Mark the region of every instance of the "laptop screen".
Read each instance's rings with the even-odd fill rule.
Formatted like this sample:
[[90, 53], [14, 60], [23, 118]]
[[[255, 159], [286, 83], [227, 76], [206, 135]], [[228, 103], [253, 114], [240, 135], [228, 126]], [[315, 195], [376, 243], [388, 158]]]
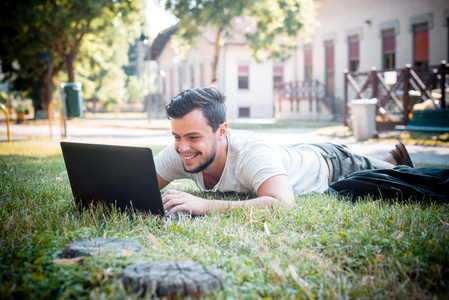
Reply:
[[62, 141], [61, 146], [73, 195], [77, 205], [88, 206], [92, 203], [102, 202], [113, 205], [121, 209], [132, 208], [140, 210], [149, 211], [154, 214], [164, 215], [164, 211], [151, 148], [146, 147], [111, 145], [70, 142]]

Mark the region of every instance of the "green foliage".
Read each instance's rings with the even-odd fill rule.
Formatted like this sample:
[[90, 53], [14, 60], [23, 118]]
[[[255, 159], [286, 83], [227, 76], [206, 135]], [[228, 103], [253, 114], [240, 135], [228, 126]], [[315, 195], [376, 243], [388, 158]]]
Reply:
[[[102, 32], [102, 37], [99, 42], [98, 35], [90, 34], [86, 35], [84, 42], [80, 49], [80, 54], [77, 59], [79, 79], [83, 86], [83, 93], [84, 99], [89, 100], [95, 99], [101, 102], [104, 107], [108, 108], [115, 104], [121, 103], [126, 96], [126, 76], [122, 67], [128, 63], [127, 51], [129, 47], [126, 27], [120, 26], [112, 26]], [[97, 26], [94, 22], [93, 26]]]
[[[225, 273], [226, 287], [209, 298], [268, 299], [290, 299], [315, 298], [328, 299], [445, 298], [449, 291], [447, 280], [449, 276], [449, 204], [433, 204], [425, 206], [410, 202], [400, 203], [393, 199], [367, 199], [354, 203], [327, 195], [302, 196], [295, 198], [295, 206], [288, 210], [276, 208], [262, 210], [238, 211], [213, 215], [193, 221], [183, 220], [177, 223], [167, 222], [142, 212], [133, 214], [100, 207], [79, 212], [75, 209], [58, 141], [15, 141], [0, 147], [1, 199], [0, 228], [0, 295], [5, 299], [28, 298], [121, 298], [135, 298], [122, 284], [120, 274], [125, 266], [138, 261], [165, 260], [190, 260], [217, 267]], [[139, 242], [145, 249], [142, 253], [131, 255], [103, 256], [84, 258], [82, 263], [57, 263], [58, 256], [67, 244], [75, 240], [96, 237], [122, 238]], [[204, 197], [218, 197], [199, 192], [191, 181], [177, 181], [170, 188], [185, 190]], [[240, 195], [218, 195], [219, 198], [235, 201], [247, 199]], [[154, 242], [154, 236], [160, 244]]]
[[[44, 102], [48, 100], [47, 82], [48, 68], [43, 54], [51, 55], [52, 61], [51, 69], [53, 78], [57, 78], [60, 71], [65, 67], [67, 77], [61, 81], [75, 81], [75, 60], [79, 54], [80, 48], [85, 37], [91, 35], [97, 38], [96, 43], [101, 43], [105, 33], [114, 34], [110, 27], [123, 27], [125, 32], [124, 38], [129, 41], [133, 39], [136, 29], [143, 20], [143, 1], [114, 0], [26, 0], [22, 1], [2, 1], [0, 5], [0, 43], [4, 46], [0, 47], [0, 59], [3, 71], [7, 75], [6, 79], [13, 79], [12, 88], [16, 90], [27, 90], [36, 102], [40, 101], [42, 96], [36, 91], [43, 90]], [[84, 51], [83, 55], [95, 57], [102, 54]]]
[[128, 79], [127, 89], [128, 93], [128, 102], [130, 103], [134, 103], [141, 102], [144, 98], [145, 94], [145, 90], [143, 80], [140, 79], [135, 76], [129, 76]]
[[255, 16], [257, 21], [257, 29], [245, 34], [249, 46], [253, 51], [255, 59], [259, 61], [272, 57], [286, 59], [289, 55], [288, 49], [295, 49], [297, 43], [296, 38], [303, 25], [303, 16], [302, 12], [303, 6], [312, 5], [311, 1], [272, 0], [267, 0], [263, 1], [259, 1], [257, 5], [253, 6], [249, 15]]
[[[177, 42], [181, 45], [191, 45], [195, 37], [201, 35], [205, 29], [213, 30], [218, 37], [216, 41], [215, 56], [218, 62], [218, 53], [222, 36], [240, 34], [246, 36], [247, 44], [253, 52], [254, 58], [259, 61], [274, 57], [279, 58], [286, 58], [289, 54], [288, 50], [295, 47], [297, 35], [301, 29], [303, 23], [302, 6], [311, 6], [313, 1], [285, 0], [241, 0], [237, 1], [209, 0], [169, 0], [163, 1], [166, 9], [173, 13], [179, 20], [177, 38], [184, 42]], [[240, 28], [235, 21], [239, 18], [246, 18], [253, 28], [249, 31], [245, 28]], [[217, 62], [213, 62], [216, 68]], [[211, 77], [216, 77], [214, 73]]]

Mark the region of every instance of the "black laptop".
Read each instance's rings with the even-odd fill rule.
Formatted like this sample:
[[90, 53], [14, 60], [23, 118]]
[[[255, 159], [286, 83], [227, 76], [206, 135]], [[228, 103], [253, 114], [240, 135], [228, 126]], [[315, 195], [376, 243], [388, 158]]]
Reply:
[[88, 206], [101, 202], [114, 205], [120, 209], [134, 209], [148, 211], [156, 215], [165, 215], [151, 148], [147, 147], [94, 144], [62, 141], [61, 146], [63, 155], [72, 191], [77, 205]]

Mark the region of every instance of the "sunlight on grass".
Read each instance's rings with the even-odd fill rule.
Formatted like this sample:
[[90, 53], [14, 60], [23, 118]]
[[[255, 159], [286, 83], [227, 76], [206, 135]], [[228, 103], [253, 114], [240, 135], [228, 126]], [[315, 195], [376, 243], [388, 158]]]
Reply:
[[60, 141], [56, 140], [46, 139], [38, 139], [40, 140], [15, 141], [8, 143], [2, 143], [0, 149], [0, 155], [14, 155], [34, 157], [46, 157], [56, 155], [61, 152], [60, 147]]
[[[75, 207], [58, 142], [49, 140], [7, 143], [0, 148], [1, 183], [0, 240], [0, 296], [8, 298], [134, 298], [119, 279], [122, 269], [133, 262], [159, 260], [190, 260], [217, 267], [223, 271], [226, 279], [226, 287], [209, 298], [266, 299], [319, 298], [421, 298], [444, 297], [448, 295], [449, 259], [449, 210], [447, 204], [420, 205], [410, 202], [400, 203], [392, 199], [366, 199], [355, 203], [325, 194], [296, 197], [295, 206], [289, 210], [276, 208], [246, 211], [239, 210], [222, 214], [215, 214], [193, 221], [187, 220], [171, 223], [143, 212], [123, 212], [103, 207], [91, 208], [78, 212]], [[53, 263], [66, 245], [76, 239], [103, 237], [127, 239], [140, 243], [145, 249], [141, 253], [128, 256], [104, 256], [85, 258], [81, 264], [66, 265]], [[244, 195], [214, 195], [201, 193], [190, 180], [180, 180], [167, 187], [182, 190], [204, 197], [213, 197], [235, 201], [246, 199]]]

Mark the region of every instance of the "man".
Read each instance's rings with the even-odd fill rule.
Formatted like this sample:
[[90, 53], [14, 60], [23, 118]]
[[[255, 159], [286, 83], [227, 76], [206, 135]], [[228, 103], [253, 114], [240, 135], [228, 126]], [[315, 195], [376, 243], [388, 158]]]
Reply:
[[211, 82], [211, 87], [219, 88], [218, 87], [218, 80], [215, 78], [213, 78]]
[[168, 190], [162, 196], [165, 210], [170, 209], [168, 215], [184, 210], [194, 215], [202, 215], [217, 211], [225, 211], [229, 209], [270, 206], [274, 204], [287, 207], [292, 205], [295, 194], [321, 193], [326, 190], [331, 182], [336, 181], [339, 177], [362, 169], [391, 168], [398, 164], [412, 164], [405, 149], [401, 143], [396, 150], [392, 150], [385, 160], [380, 160], [352, 154], [346, 147], [329, 143], [319, 144], [302, 144], [286, 147], [273, 144], [252, 132], [228, 129], [226, 121], [225, 95], [214, 87], [185, 90], [166, 105], [167, 114], [171, 122], [174, 144], [168, 146], [155, 157], [156, 169], [161, 190], [175, 179], [188, 178], [193, 180], [202, 191], [222, 192], [255, 193], [257, 197], [243, 201], [208, 200], [180, 191]]

